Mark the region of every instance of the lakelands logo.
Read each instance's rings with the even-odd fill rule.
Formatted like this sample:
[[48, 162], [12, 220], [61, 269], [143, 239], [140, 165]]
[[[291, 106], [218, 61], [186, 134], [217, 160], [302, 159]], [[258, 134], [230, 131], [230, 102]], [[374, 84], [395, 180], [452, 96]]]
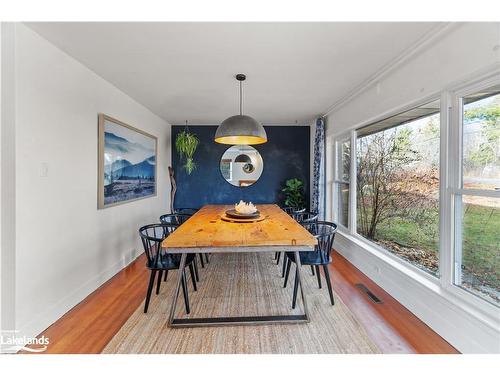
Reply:
[[0, 332], [0, 353], [15, 353], [19, 351], [25, 351], [34, 353], [45, 352], [49, 343], [49, 339], [44, 336], [34, 338], [32, 337], [20, 336], [16, 330], [4, 330]]

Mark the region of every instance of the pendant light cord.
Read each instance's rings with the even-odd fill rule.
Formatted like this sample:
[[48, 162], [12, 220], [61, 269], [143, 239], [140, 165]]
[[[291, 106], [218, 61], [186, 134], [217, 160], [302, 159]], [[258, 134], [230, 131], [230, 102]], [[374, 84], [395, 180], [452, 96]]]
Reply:
[[242, 81], [239, 81], [240, 85], [240, 115], [242, 115]]

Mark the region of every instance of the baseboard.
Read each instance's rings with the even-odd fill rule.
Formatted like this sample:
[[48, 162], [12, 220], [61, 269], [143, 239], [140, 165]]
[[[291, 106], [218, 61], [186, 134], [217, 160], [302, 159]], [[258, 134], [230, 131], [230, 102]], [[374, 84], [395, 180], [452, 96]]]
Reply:
[[379, 258], [339, 232], [334, 247], [346, 259], [397, 300], [431, 328], [456, 348], [463, 353], [500, 353], [500, 332], [466, 311], [446, 297], [446, 292], [438, 287], [430, 288]]
[[85, 283], [80, 287], [58, 301], [36, 316], [28, 323], [18, 329], [18, 336], [35, 337], [59, 319], [93, 292], [140, 256], [144, 251], [135, 249], [124, 254], [120, 260]]

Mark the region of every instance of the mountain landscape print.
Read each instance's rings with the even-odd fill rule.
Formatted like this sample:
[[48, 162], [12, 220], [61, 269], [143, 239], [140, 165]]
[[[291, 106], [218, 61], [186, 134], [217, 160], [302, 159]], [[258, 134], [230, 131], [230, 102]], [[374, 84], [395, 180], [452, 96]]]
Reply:
[[155, 137], [101, 114], [99, 123], [100, 129], [101, 168], [99, 185], [100, 195], [99, 204], [101, 208], [129, 201], [156, 195], [156, 169], [157, 141]]

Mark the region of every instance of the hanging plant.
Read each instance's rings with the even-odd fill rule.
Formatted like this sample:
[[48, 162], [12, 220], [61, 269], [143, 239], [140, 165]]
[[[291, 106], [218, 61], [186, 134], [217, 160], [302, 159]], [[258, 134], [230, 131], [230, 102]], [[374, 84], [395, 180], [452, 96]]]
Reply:
[[181, 160], [185, 160], [185, 164], [182, 166], [185, 170], [189, 176], [196, 167], [193, 157], [199, 143], [199, 141], [195, 134], [189, 132], [187, 128], [181, 132], [177, 135], [175, 145], [176, 145], [176, 149], [181, 159]]

